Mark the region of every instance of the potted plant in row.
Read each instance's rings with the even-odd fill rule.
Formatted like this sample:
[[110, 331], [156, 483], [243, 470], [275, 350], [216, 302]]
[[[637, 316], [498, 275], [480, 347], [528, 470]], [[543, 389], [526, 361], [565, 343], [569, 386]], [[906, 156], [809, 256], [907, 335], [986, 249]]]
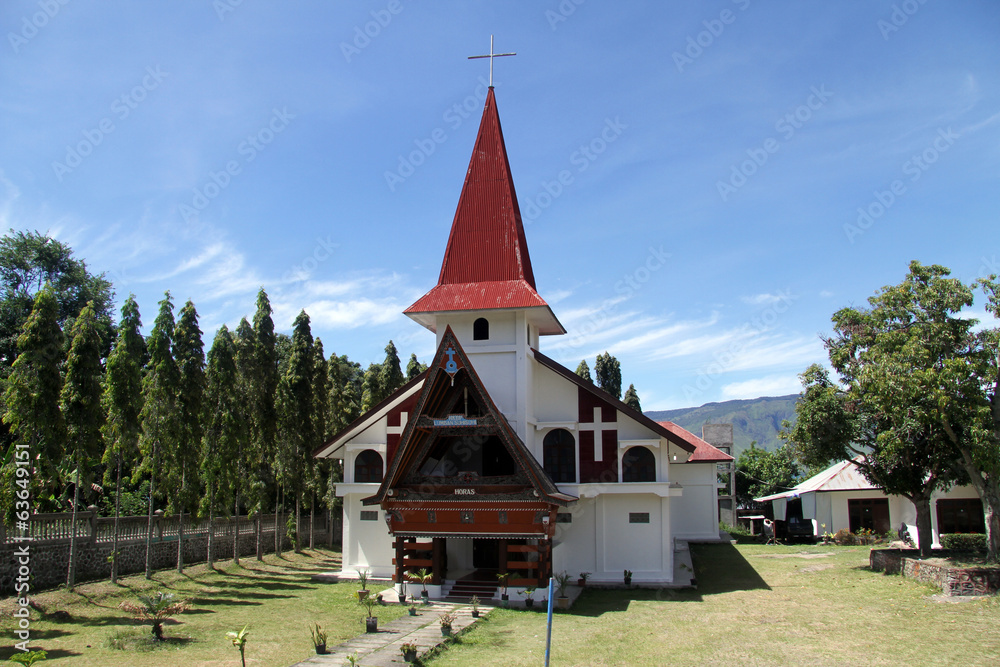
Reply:
[[417, 616], [417, 608], [416, 604], [411, 604], [408, 609], [408, 612], [409, 616]]
[[372, 633], [377, 632], [377, 617], [372, 614], [373, 609], [378, 603], [374, 597], [369, 596], [359, 597], [359, 604], [367, 611], [366, 624], [366, 633]]
[[359, 600], [367, 596], [368, 596], [367, 583], [369, 576], [369, 570], [364, 569], [362, 570], [357, 570], [359, 584], [360, 588], [357, 593]]
[[406, 642], [401, 645], [400, 649], [405, 662], [414, 662], [417, 656], [418, 646], [410, 642]]
[[590, 572], [581, 572], [577, 581], [578, 586], [585, 587], [587, 580], [592, 573]]
[[318, 623], [315, 623], [315, 628], [310, 630], [315, 650], [316, 653], [321, 655], [327, 653], [327, 634], [323, 631]]
[[529, 587], [521, 590], [521, 594], [525, 597], [524, 603], [526, 608], [533, 608], [533, 595], [536, 589], [535, 587]]
[[623, 577], [625, 586], [629, 587], [631, 584], [633, 572], [631, 570], [625, 569]]
[[479, 606], [481, 602], [477, 595], [473, 595], [470, 602], [471, 602], [473, 608], [471, 614], [473, 618], [479, 618], [480, 613], [479, 610]]
[[400, 584], [400, 590], [398, 595], [398, 599], [400, 604], [405, 604], [407, 599], [406, 586], [406, 577], [405, 574]]
[[421, 597], [423, 604], [429, 604], [429, 595], [426, 587], [433, 579], [433, 574], [429, 572], [426, 568], [421, 568], [415, 573], [411, 573], [406, 575], [412, 580], [421, 584], [422, 588], [421, 593]]
[[451, 635], [453, 622], [457, 619], [455, 615], [451, 613], [445, 613], [440, 617], [441, 635], [446, 637]]
[[498, 582], [501, 588], [501, 602], [502, 606], [506, 607], [509, 605], [508, 584], [510, 573], [508, 572], [497, 573]]
[[564, 571], [554, 576], [557, 585], [558, 591], [556, 602], [559, 609], [568, 609], [570, 600], [566, 593], [566, 589], [570, 579], [570, 575]]

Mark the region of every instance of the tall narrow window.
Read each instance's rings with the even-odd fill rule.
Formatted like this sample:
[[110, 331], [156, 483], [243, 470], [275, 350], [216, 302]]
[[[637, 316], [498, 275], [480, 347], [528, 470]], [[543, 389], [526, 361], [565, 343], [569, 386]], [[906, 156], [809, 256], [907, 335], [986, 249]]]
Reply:
[[489, 340], [489, 321], [485, 318], [478, 318], [473, 325], [473, 340]]
[[354, 468], [354, 479], [355, 483], [381, 483], [383, 474], [383, 461], [381, 455], [375, 450], [368, 449], [359, 453], [355, 459]]
[[548, 433], [543, 440], [543, 468], [553, 482], [558, 483], [576, 483], [576, 475], [575, 438], [566, 429], [556, 429]]
[[655, 456], [648, 448], [640, 446], [628, 448], [622, 459], [622, 468], [623, 482], [652, 482], [656, 480]]

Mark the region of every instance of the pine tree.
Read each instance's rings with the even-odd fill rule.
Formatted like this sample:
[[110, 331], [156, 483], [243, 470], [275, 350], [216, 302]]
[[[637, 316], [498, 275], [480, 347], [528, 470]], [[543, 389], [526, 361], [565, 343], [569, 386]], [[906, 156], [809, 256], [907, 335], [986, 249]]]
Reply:
[[329, 406], [329, 383], [328, 370], [321, 339], [316, 337], [313, 346], [313, 420], [314, 434], [306, 449], [306, 457], [308, 472], [310, 503], [309, 549], [314, 548], [315, 507], [317, 498], [325, 489], [329, 466], [313, 457], [311, 452], [325, 441], [329, 435], [327, 431], [327, 421]]
[[428, 369], [427, 365], [419, 362], [415, 353], [412, 353], [407, 365], [406, 378], [407, 381], [412, 380], [423, 372]]
[[100, 456], [102, 441], [101, 430], [104, 423], [104, 413], [101, 402], [102, 390], [101, 341], [93, 304], [88, 303], [75, 320], [70, 335], [72, 341], [66, 363], [66, 378], [61, 394], [61, 404], [66, 424], [68, 451], [75, 465], [74, 497], [72, 510], [70, 550], [67, 577], [67, 585], [71, 590], [75, 584], [76, 526], [81, 484], [89, 481], [90, 474], [84, 476], [83, 469], [90, 470], [95, 459]]
[[259, 561], [263, 561], [263, 547], [261, 515], [266, 504], [270, 468], [274, 463], [265, 454], [257, 437], [262, 416], [257, 409], [261, 387], [261, 374], [258, 367], [257, 337], [246, 318], [242, 318], [233, 339], [236, 379], [235, 385], [232, 390], [237, 396], [244, 417], [245, 435], [238, 443], [238, 459], [241, 463], [241, 473], [236, 481], [237, 487], [233, 496], [234, 536], [234, 562], [239, 563], [239, 555], [236, 547], [240, 530], [239, 521], [240, 512], [239, 503], [241, 498], [251, 498], [253, 503], [248, 503], [256, 514], [255, 529], [256, 555]]
[[594, 370], [596, 378], [596, 384], [603, 390], [617, 399], [621, 399], [621, 371], [619, 361], [607, 352], [597, 356]]
[[593, 377], [592, 379], [590, 368], [585, 358], [580, 363], [577, 368], [575, 372], [578, 376], [588, 381], [589, 382], [593, 383]]
[[[206, 417], [201, 460], [201, 473], [208, 492], [202, 503], [209, 518], [209, 531], [207, 561], [210, 569], [214, 562], [214, 518], [218, 507], [235, 507], [238, 514], [240, 489], [247, 469], [243, 454], [243, 444], [247, 436], [247, 409], [241, 394], [236, 362], [236, 349], [234, 339], [228, 328], [224, 324], [217, 333], [208, 355], [205, 396]], [[238, 563], [238, 532], [234, 537], [234, 553]]]
[[[253, 481], [257, 493], [256, 504], [258, 516], [262, 513], [266, 503], [266, 482], [277, 451], [277, 417], [276, 408], [278, 380], [278, 360], [277, 343], [272, 316], [273, 311], [266, 293], [262, 287], [258, 293], [253, 323], [255, 363], [251, 384], [247, 387], [254, 412], [252, 442], [253, 455], [248, 458], [252, 461]], [[280, 554], [279, 508], [276, 495], [275, 508], [275, 553]], [[261, 523], [257, 521], [257, 559], [263, 560], [263, 548], [260, 529]]]
[[362, 382], [362, 413], [366, 412], [376, 405], [381, 402], [385, 395], [381, 382], [383, 378], [382, 365], [373, 363], [364, 371]]
[[181, 438], [179, 409], [176, 398], [179, 390], [180, 375], [171, 351], [171, 340], [175, 327], [171, 297], [168, 291], [160, 302], [160, 308], [147, 342], [149, 353], [143, 384], [143, 406], [140, 416], [142, 431], [139, 443], [142, 460], [134, 472], [134, 483], [141, 475], [149, 473], [150, 479], [147, 534], [146, 545], [146, 578], [150, 579], [152, 575], [152, 554], [153, 508], [157, 495], [163, 495], [156, 485], [156, 474], [160, 470], [162, 452], [173, 452]]
[[328, 372], [330, 392], [330, 399], [328, 425], [331, 434], [336, 434], [343, 430], [361, 414], [362, 396], [362, 376], [360, 365], [349, 360], [346, 355], [341, 356], [331, 355], [328, 364]]
[[179, 420], [179, 436], [175, 446], [170, 453], [167, 469], [167, 483], [174, 493], [171, 505], [178, 518], [177, 572], [183, 572], [183, 532], [185, 511], [195, 511], [199, 486], [198, 471], [198, 454], [202, 445], [205, 375], [205, 358], [201, 331], [198, 325], [198, 316], [194, 305], [189, 299], [182, 308], [173, 336], [173, 353], [179, 374], [178, 392], [176, 396]]
[[401, 364], [397, 349], [391, 339], [385, 349], [386, 356], [382, 364], [380, 375], [380, 387], [383, 393], [382, 399], [386, 398], [405, 383], [405, 377], [401, 369]]
[[62, 384], [59, 367], [63, 357], [63, 337], [57, 321], [57, 304], [52, 291], [47, 285], [36, 294], [31, 312], [17, 340], [18, 355], [7, 379], [4, 395], [5, 410], [2, 421], [9, 426], [13, 442], [10, 452], [18, 452], [10, 457], [4, 467], [2, 494], [4, 518], [12, 525], [16, 499], [15, 490], [23, 490], [22, 477], [16, 477], [17, 461], [31, 460], [34, 469], [27, 482], [36, 512], [41, 503], [43, 485], [48, 486], [46, 496], [54, 497], [58, 463], [63, 458], [65, 438], [65, 426], [59, 403]]
[[624, 403], [636, 411], [641, 413], [642, 411], [640, 401], [634, 386], [634, 384], [630, 384], [623, 398]]
[[112, 551], [111, 583], [117, 583], [118, 563], [118, 530], [120, 514], [122, 464], [132, 464], [138, 453], [138, 442], [141, 431], [139, 418], [142, 407], [142, 368], [146, 351], [145, 342], [140, 332], [141, 322], [139, 311], [134, 295], [130, 295], [121, 309], [122, 318], [119, 324], [116, 342], [107, 362], [103, 398], [106, 419], [103, 431], [106, 447], [102, 461], [107, 467], [106, 477], [115, 469], [115, 524]]
[[301, 524], [301, 507], [307, 468], [306, 456], [311, 458], [311, 444], [315, 435], [313, 415], [314, 402], [313, 391], [313, 343], [309, 317], [304, 310], [296, 317], [293, 327], [292, 343], [286, 370], [279, 383], [278, 394], [278, 415], [279, 433], [282, 444], [278, 458], [281, 470], [282, 485], [293, 494], [295, 509], [295, 521], [294, 540], [296, 553], [301, 551], [301, 540], [298, 535], [298, 528]]

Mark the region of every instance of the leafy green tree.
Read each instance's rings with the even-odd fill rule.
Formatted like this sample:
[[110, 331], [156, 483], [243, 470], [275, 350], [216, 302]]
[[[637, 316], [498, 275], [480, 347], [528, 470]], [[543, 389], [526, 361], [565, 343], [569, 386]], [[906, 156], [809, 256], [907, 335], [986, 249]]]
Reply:
[[138, 454], [138, 441], [141, 433], [140, 414], [142, 407], [142, 367], [145, 362], [146, 349], [144, 340], [140, 332], [141, 322], [138, 305], [134, 295], [130, 295], [122, 307], [116, 342], [107, 362], [103, 396], [103, 403], [106, 416], [103, 431], [106, 447], [102, 461], [106, 467], [106, 479], [114, 469], [115, 481], [115, 524], [112, 551], [111, 583], [117, 583], [118, 563], [118, 529], [121, 512], [121, 497], [122, 469], [124, 464], [132, 465]]
[[156, 487], [156, 473], [161, 470], [163, 452], [169, 453], [175, 450], [182, 437], [183, 432], [180, 422], [180, 410], [177, 401], [180, 383], [180, 374], [171, 350], [172, 338], [175, 327], [172, 301], [168, 290], [159, 304], [160, 308], [147, 342], [149, 356], [143, 381], [143, 406], [140, 416], [142, 431], [139, 443], [141, 459], [133, 474], [133, 483], [141, 476], [148, 474], [150, 480], [146, 548], [146, 578], [150, 579], [152, 575], [152, 549], [153, 517], [155, 498], [164, 494]]
[[385, 356], [380, 373], [380, 386], [383, 393], [383, 399], [391, 394], [405, 383], [405, 377], [402, 371], [400, 359], [396, 347], [391, 339], [385, 349]]
[[[254, 413], [251, 438], [253, 455], [249, 456], [252, 482], [255, 493], [255, 510], [258, 515], [263, 514], [267, 501], [267, 483], [271, 476], [271, 467], [277, 451], [277, 389], [279, 381], [277, 339], [272, 318], [273, 310], [265, 291], [262, 287], [258, 293], [253, 321], [254, 347], [254, 372], [244, 379], [248, 382], [247, 390]], [[260, 520], [257, 524], [257, 559], [263, 560], [263, 547]], [[280, 553], [279, 532], [277, 527], [279, 508], [276, 498], [275, 503], [275, 552]]]
[[362, 413], [366, 412], [382, 401], [386, 394], [382, 387], [381, 382], [383, 378], [382, 369], [382, 365], [373, 363], [364, 371], [362, 382]]
[[793, 487], [800, 472], [790, 448], [786, 445], [772, 452], [757, 448], [755, 440], [748, 449], [743, 450], [736, 462], [735, 493], [738, 507], [755, 507], [754, 498], [781, 492]]
[[278, 457], [282, 485], [292, 493], [295, 507], [295, 530], [293, 534], [296, 552], [301, 552], [301, 540], [298, 535], [298, 528], [301, 524], [302, 497], [307, 476], [308, 461], [311, 457], [311, 446], [315, 433], [313, 414], [314, 407], [313, 386], [313, 342], [309, 317], [304, 310], [296, 317], [293, 327], [292, 343], [286, 370], [279, 381], [278, 394], [278, 425], [281, 444]]
[[70, 335], [72, 341], [66, 363], [66, 375], [61, 394], [61, 405], [66, 424], [68, 451], [75, 465], [74, 495], [72, 510], [70, 551], [66, 585], [71, 589], [75, 585], [76, 533], [76, 522], [80, 499], [81, 484], [90, 481], [90, 474], [84, 474], [84, 470], [91, 471], [93, 463], [102, 453], [102, 428], [104, 424], [104, 411], [101, 404], [103, 372], [101, 361], [101, 341], [92, 304], [88, 304], [75, 319]]
[[[202, 505], [209, 518], [209, 532], [207, 560], [210, 568], [214, 565], [214, 518], [219, 507], [234, 507], [238, 517], [240, 493], [247, 467], [243, 452], [248, 430], [248, 411], [241, 390], [236, 361], [236, 347], [234, 339], [227, 326], [223, 325], [216, 334], [208, 356], [205, 393], [206, 417], [201, 460], [201, 474], [208, 491]], [[234, 531], [234, 561], [239, 562], [238, 531]]]
[[332, 355], [328, 361], [328, 372], [330, 393], [328, 427], [332, 435], [340, 432], [361, 415], [363, 389], [362, 384], [363, 375], [359, 364], [348, 359], [346, 355], [339, 356]]
[[307, 473], [307, 488], [310, 498], [309, 549], [314, 548], [314, 537], [315, 515], [317, 496], [322, 497], [326, 488], [329, 471], [327, 460], [319, 461], [312, 455], [312, 451], [326, 440], [329, 434], [327, 424], [330, 394], [329, 387], [328, 364], [325, 358], [321, 338], [316, 338], [313, 345], [313, 409], [312, 413], [314, 432], [312, 439], [306, 449]]
[[183, 572], [183, 533], [185, 512], [196, 511], [199, 491], [199, 453], [202, 444], [205, 377], [205, 357], [201, 331], [198, 325], [198, 316], [194, 305], [189, 299], [181, 309], [172, 340], [174, 361], [177, 365], [179, 374], [176, 401], [179, 424], [178, 438], [175, 445], [168, 453], [166, 469], [168, 486], [173, 490], [171, 508], [178, 516], [177, 572]]
[[575, 372], [578, 376], [588, 381], [589, 382], [593, 383], [593, 379], [591, 373], [591, 371], [586, 359], [583, 359], [578, 366]]
[[596, 378], [596, 384], [603, 390], [617, 399], [621, 398], [621, 387], [622, 381], [620, 364], [616, 358], [607, 352], [597, 356], [594, 370]]
[[55, 509], [56, 464], [64, 458], [65, 424], [59, 404], [62, 385], [60, 366], [63, 357], [62, 334], [57, 321], [57, 304], [52, 289], [45, 287], [37, 293], [32, 311], [17, 342], [18, 355], [5, 385], [3, 422], [9, 426], [13, 440], [5, 458], [2, 493], [4, 519], [12, 525], [15, 509], [25, 511], [25, 506], [16, 503], [15, 489], [25, 489], [17, 472], [17, 461], [30, 460], [33, 470], [28, 483], [36, 508]]
[[623, 398], [624, 403], [638, 412], [642, 412], [640, 401], [636, 391], [634, 385], [630, 384]]
[[406, 374], [406, 381], [412, 380], [423, 372], [427, 370], [427, 365], [419, 362], [415, 353], [411, 353], [411, 355], [407, 365]]
[[16, 231], [12, 229], [0, 240], [0, 340], [0, 369], [5, 378], [11, 364], [18, 354], [17, 341], [31, 312], [38, 293], [47, 285], [56, 303], [55, 318], [61, 329], [67, 331], [72, 327], [72, 322], [88, 303], [92, 302], [101, 342], [102, 358], [109, 349], [113, 336], [112, 314], [114, 297], [113, 287], [103, 274], [93, 275], [88, 272], [85, 262], [74, 258], [72, 249], [66, 244], [38, 232]]

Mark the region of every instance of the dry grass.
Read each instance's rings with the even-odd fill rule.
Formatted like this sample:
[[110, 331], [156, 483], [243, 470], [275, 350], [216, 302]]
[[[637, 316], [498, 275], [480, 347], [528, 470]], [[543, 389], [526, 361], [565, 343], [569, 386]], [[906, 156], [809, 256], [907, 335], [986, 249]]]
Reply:
[[[807, 546], [703, 545], [693, 547], [699, 587], [698, 591], [616, 591], [586, 590], [572, 610], [555, 616], [551, 664], [560, 666], [661, 665], [960, 665], [1000, 665], [1000, 604], [994, 599], [945, 605], [929, 597], [937, 591], [919, 583], [868, 571], [868, 547]], [[540, 664], [545, 648], [545, 613], [499, 610], [431, 662], [434, 667], [489, 664], [494, 667]]]
[[[38, 664], [83, 667], [111, 666], [240, 665], [239, 654], [225, 634], [249, 624], [247, 665], [286, 667], [313, 654], [310, 628], [318, 621], [328, 633], [331, 646], [363, 632], [364, 610], [352, 599], [357, 583], [325, 584], [311, 581], [310, 574], [340, 569], [340, 552], [317, 550], [297, 554], [287, 553], [280, 559], [268, 555], [263, 564], [251, 557], [242, 559], [240, 568], [226, 560], [213, 571], [202, 565], [188, 568], [182, 576], [173, 571], [158, 571], [150, 582], [141, 575], [124, 578], [117, 587], [105, 582], [80, 585], [72, 593], [59, 590], [40, 594], [34, 599], [46, 613], [33, 615], [31, 648], [47, 650], [50, 659]], [[155, 591], [175, 593], [176, 600], [189, 602], [191, 608], [164, 625], [165, 642], [152, 642], [149, 625], [139, 626], [118, 604]], [[7, 598], [0, 602], [0, 636], [5, 638], [0, 649], [0, 661], [13, 655], [13, 599]], [[376, 608], [381, 624], [404, 614], [404, 609], [397, 605]], [[377, 591], [385, 586], [369, 584], [369, 589]]]

